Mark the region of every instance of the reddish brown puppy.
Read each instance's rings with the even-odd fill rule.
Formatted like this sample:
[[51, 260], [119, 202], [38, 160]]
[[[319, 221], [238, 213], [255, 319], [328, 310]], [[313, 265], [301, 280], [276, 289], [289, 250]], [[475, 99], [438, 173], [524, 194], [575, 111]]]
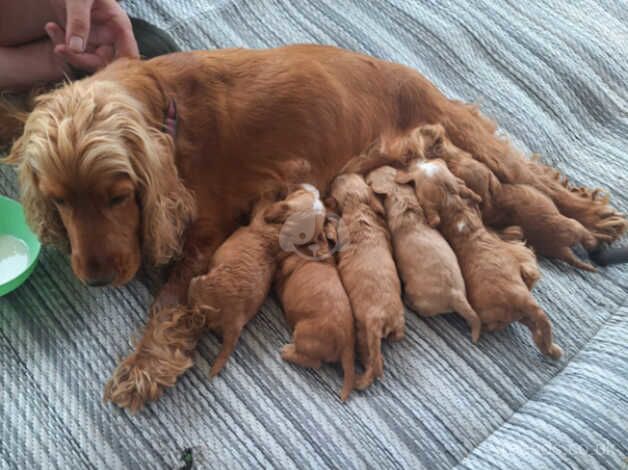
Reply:
[[341, 212], [341, 219], [347, 229], [349, 245], [338, 253], [338, 268], [355, 316], [357, 343], [360, 359], [365, 369], [364, 373], [356, 381], [356, 388], [364, 389], [383, 374], [383, 360], [381, 352], [381, 339], [389, 337], [394, 340], [401, 340], [404, 334], [404, 310], [401, 298], [401, 289], [400, 282], [392, 255], [390, 236], [383, 220], [384, 209], [362, 177], [356, 174], [345, 174], [337, 177], [332, 184], [331, 193], [335, 207]]
[[396, 180], [401, 183], [414, 182], [419, 201], [429, 201], [430, 207], [439, 213], [439, 219], [432, 218], [432, 223], [438, 226], [456, 254], [465, 280], [469, 301], [488, 331], [504, 328], [512, 322], [519, 321], [530, 329], [535, 343], [542, 353], [557, 359], [563, 353], [559, 346], [553, 343], [551, 324], [548, 318], [536, 302], [529, 290], [540, 276], [534, 254], [520, 242], [502, 240], [494, 233], [485, 228], [476, 205], [479, 198], [465, 199], [470, 190], [462, 188], [463, 184], [450, 172], [442, 160], [432, 160], [426, 170], [425, 163], [411, 166], [408, 172], [400, 173]]
[[465, 319], [471, 329], [471, 338], [474, 343], [479, 340], [481, 329], [481, 320], [467, 301], [464, 280], [454, 252], [439, 232], [427, 224], [421, 207], [412, 188], [395, 182], [397, 171], [389, 166], [383, 166], [369, 173], [366, 180], [375, 193], [385, 196], [386, 221], [391, 234], [395, 260], [403, 284], [404, 298], [409, 306], [420, 315], [428, 317], [456, 311]]
[[[211, 370], [211, 376], [218, 374], [233, 351], [242, 329], [258, 311], [268, 294], [277, 266], [278, 255], [280, 251], [279, 238], [281, 226], [291, 215], [310, 214], [321, 201], [308, 190], [299, 189], [288, 196], [284, 201], [273, 204], [261, 203], [257, 206], [250, 224], [237, 230], [218, 248], [213, 257], [209, 273], [192, 279], [189, 290], [189, 307], [198, 309], [206, 316], [208, 328], [219, 333], [223, 336], [223, 347]], [[319, 218], [325, 217], [319, 213]]]
[[464, 181], [466, 185], [482, 197], [480, 207], [484, 223], [493, 227], [503, 227], [509, 225], [516, 225], [521, 227], [525, 239], [539, 255], [560, 259], [578, 268], [590, 271], [596, 271], [593, 266], [578, 259], [570, 248], [580, 243], [588, 251], [594, 250], [600, 241], [610, 241], [611, 237], [603, 233], [593, 234], [577, 221], [561, 214], [550, 198], [528, 184], [502, 184], [485, 165], [473, 159], [472, 155], [455, 146], [447, 137], [442, 125], [421, 126], [411, 133], [418, 142], [423, 142], [425, 157], [443, 159], [452, 173]]
[[[281, 357], [285, 360], [306, 367], [319, 368], [322, 362], [341, 362], [344, 372], [344, 382], [341, 394], [342, 401], [347, 399], [354, 386], [355, 378], [355, 340], [353, 316], [350, 303], [339, 276], [332, 253], [322, 230], [318, 226], [312, 240], [317, 246], [316, 254], [293, 251], [280, 253], [279, 269], [275, 278], [275, 289], [281, 302], [286, 319], [293, 333], [291, 343], [282, 348]], [[323, 211], [322, 203], [318, 200], [319, 205], [314, 210]]]

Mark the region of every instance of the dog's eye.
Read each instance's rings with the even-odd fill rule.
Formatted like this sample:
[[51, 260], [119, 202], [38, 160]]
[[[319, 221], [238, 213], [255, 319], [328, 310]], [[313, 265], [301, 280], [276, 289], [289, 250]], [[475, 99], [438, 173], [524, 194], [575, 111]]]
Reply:
[[53, 198], [53, 202], [58, 206], [65, 206], [66, 202], [65, 199], [61, 198]]
[[125, 194], [123, 195], [115, 196], [110, 199], [109, 203], [110, 207], [118, 206], [119, 205], [123, 203], [128, 199], [130, 195], [129, 194]]

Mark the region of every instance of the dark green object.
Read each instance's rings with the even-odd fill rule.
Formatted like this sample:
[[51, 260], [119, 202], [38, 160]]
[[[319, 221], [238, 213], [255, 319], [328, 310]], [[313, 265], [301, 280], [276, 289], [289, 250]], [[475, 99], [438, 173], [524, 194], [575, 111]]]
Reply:
[[27, 245], [28, 249], [29, 262], [24, 271], [12, 279], [0, 285], [0, 297], [12, 291], [21, 285], [30, 275], [34, 269], [41, 249], [41, 245], [36, 236], [32, 232], [26, 223], [22, 207], [18, 202], [4, 196], [0, 196], [0, 235], [11, 235], [21, 240]]
[[179, 470], [191, 470], [193, 467], [193, 458], [192, 449], [190, 448], [185, 448], [182, 453], [181, 458], [184, 464], [182, 467], [179, 467]]

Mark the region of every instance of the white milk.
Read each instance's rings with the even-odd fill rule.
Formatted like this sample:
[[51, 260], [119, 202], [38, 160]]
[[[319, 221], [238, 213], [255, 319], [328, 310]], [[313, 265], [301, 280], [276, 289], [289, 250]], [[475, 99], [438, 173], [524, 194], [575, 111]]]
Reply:
[[0, 284], [6, 283], [19, 275], [27, 268], [29, 263], [28, 246], [22, 240], [10, 235], [0, 235]]

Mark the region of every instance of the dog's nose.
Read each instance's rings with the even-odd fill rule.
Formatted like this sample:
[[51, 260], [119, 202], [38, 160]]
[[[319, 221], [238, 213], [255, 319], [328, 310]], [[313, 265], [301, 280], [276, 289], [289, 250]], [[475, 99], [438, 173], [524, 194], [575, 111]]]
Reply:
[[104, 257], [89, 257], [87, 263], [87, 275], [85, 281], [89, 286], [99, 287], [111, 284], [115, 278], [115, 274]]

